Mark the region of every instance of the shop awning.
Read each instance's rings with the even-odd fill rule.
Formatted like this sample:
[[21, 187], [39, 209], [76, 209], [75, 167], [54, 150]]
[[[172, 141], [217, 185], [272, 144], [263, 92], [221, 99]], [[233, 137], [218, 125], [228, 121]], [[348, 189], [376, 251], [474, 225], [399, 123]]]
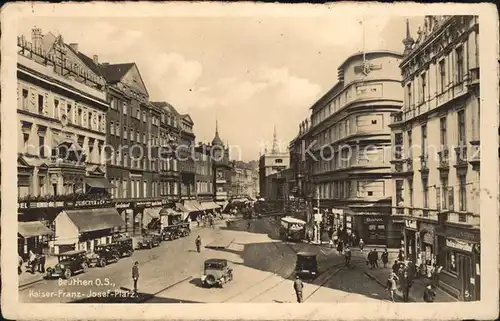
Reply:
[[86, 177], [84, 182], [92, 188], [101, 188], [106, 189], [115, 188], [115, 186], [109, 182], [106, 178], [102, 177]]
[[146, 216], [146, 215], [152, 218], [158, 218], [160, 217], [160, 213], [162, 209], [163, 208], [145, 208], [143, 212], [143, 215]]
[[18, 232], [22, 237], [26, 238], [45, 235], [52, 235], [53, 233], [52, 231], [40, 222], [38, 221], [34, 221], [32, 222], [18, 222]]
[[88, 232], [101, 230], [108, 229], [125, 225], [125, 223], [119, 214], [115, 207], [110, 207], [108, 208], [85, 209], [73, 210], [67, 210], [63, 211], [74, 224], [78, 228], [79, 232]]
[[163, 208], [160, 212], [160, 216], [167, 215], [182, 215], [182, 213], [175, 210], [176, 209], [170, 208]]
[[183, 205], [185, 209], [189, 210], [187, 211], [190, 212], [202, 211], [204, 210], [200, 203], [194, 200], [188, 200], [190, 201], [185, 201]]
[[213, 202], [202, 202], [201, 204], [204, 209], [207, 210], [220, 209], [220, 205], [217, 204]]
[[219, 202], [214, 202], [217, 204], [221, 206], [223, 211], [229, 203], [230, 202], [224, 201], [217, 201]]

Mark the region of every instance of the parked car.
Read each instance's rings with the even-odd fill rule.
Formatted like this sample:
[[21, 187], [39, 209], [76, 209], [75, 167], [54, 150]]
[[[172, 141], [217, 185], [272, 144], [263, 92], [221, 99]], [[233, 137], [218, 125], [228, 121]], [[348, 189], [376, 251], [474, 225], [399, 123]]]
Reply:
[[201, 278], [202, 285], [205, 287], [209, 287], [218, 286], [223, 287], [223, 285], [229, 281], [233, 280], [233, 270], [228, 264], [227, 260], [223, 259], [209, 259], [204, 262], [204, 272]]
[[191, 232], [190, 226], [189, 223], [181, 223], [183, 224], [179, 224], [178, 233], [181, 237], [189, 236]]
[[141, 239], [137, 242], [137, 247], [140, 249], [144, 248], [148, 248], [150, 249], [154, 247], [159, 246], [159, 242], [160, 243], [156, 237], [152, 235], [148, 234], [144, 235], [143, 235]]
[[170, 241], [179, 238], [179, 234], [177, 231], [177, 230], [176, 226], [166, 226], [168, 227], [164, 227], [162, 231], [162, 239], [164, 240], [168, 240]]
[[54, 267], [50, 267], [46, 269], [46, 278], [62, 278], [69, 279], [73, 275], [77, 273], [85, 273], [89, 266], [89, 261], [86, 255], [86, 251], [82, 250], [73, 250], [67, 252], [61, 253], [56, 255], [58, 259], [58, 263]]
[[116, 249], [120, 256], [121, 257], [128, 256], [132, 256], [132, 255], [134, 251], [132, 238], [128, 236], [122, 236], [124, 237], [119, 237], [114, 239], [112, 244], [114, 245]]
[[121, 256], [116, 247], [112, 244], [101, 244], [103, 245], [98, 245], [94, 247], [94, 252], [88, 255], [90, 266], [94, 266], [105, 267], [108, 263], [113, 262], [118, 262]]
[[310, 279], [315, 279], [318, 275], [318, 268], [316, 254], [308, 252], [298, 252], [297, 255], [295, 271], [295, 274], [303, 278]]

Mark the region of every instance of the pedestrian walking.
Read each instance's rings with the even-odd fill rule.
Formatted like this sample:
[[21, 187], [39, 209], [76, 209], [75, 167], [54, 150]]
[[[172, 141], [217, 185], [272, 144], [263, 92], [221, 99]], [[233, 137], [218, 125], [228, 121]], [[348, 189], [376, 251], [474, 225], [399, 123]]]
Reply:
[[137, 261], [135, 261], [134, 265], [132, 268], [132, 277], [134, 285], [134, 290], [133, 290], [135, 295], [137, 295], [138, 289], [139, 270], [139, 262]]
[[400, 266], [397, 260], [396, 260], [393, 265], [392, 267], [392, 271], [395, 273], [397, 273], [400, 267]]
[[201, 251], [201, 237], [198, 235], [195, 241], [196, 249], [197, 247], [197, 252], [200, 253]]
[[379, 267], [378, 263], [379, 255], [377, 250], [375, 249], [373, 249], [374, 255], [373, 253], [374, 264], [377, 269]]
[[30, 272], [33, 274], [34, 274], [37, 266], [37, 257], [33, 250], [30, 250], [29, 253], [29, 260], [28, 264], [30, 268]]
[[346, 246], [345, 251], [345, 263], [346, 267], [349, 267], [350, 262], [351, 258], [351, 250], [349, 246]]
[[398, 260], [400, 261], [404, 261], [404, 254], [403, 250], [400, 250], [398, 256]]
[[386, 268], [388, 263], [388, 251], [386, 247], [384, 251], [381, 255], [382, 262], [384, 266], [384, 268]]
[[339, 241], [337, 247], [337, 249], [340, 256], [343, 252], [343, 242], [341, 241]]
[[41, 273], [45, 273], [45, 267], [46, 257], [44, 253], [42, 251], [39, 256], [38, 267], [38, 271]]
[[294, 282], [294, 288], [296, 295], [298, 304], [303, 302], [303, 294], [302, 296], [304, 284], [303, 283], [300, 279], [299, 276], [296, 276], [296, 278]]
[[359, 247], [362, 254], [363, 252], [364, 246], [365, 244], [362, 238], [360, 238], [359, 243]]
[[369, 250], [368, 259], [370, 265], [370, 269], [374, 269], [375, 267], [375, 253], [373, 248], [370, 252]]
[[398, 278], [395, 273], [391, 271], [389, 277], [387, 281], [387, 288], [389, 292], [392, 302], [395, 302], [394, 294], [397, 289], [397, 284]]
[[435, 264], [434, 272], [432, 278], [432, 283], [433, 287], [437, 287], [439, 283], [439, 276], [443, 268], [442, 266], [438, 266]]
[[405, 270], [403, 276], [401, 280], [401, 288], [403, 295], [403, 300], [404, 302], [408, 302], [409, 300], [409, 294], [411, 287], [411, 280], [408, 274], [408, 271]]
[[433, 287], [430, 283], [429, 286], [428, 284], [424, 290], [424, 293], [423, 298], [425, 302], [429, 302], [430, 303], [434, 302], [436, 294], [435, 293], [433, 290]]

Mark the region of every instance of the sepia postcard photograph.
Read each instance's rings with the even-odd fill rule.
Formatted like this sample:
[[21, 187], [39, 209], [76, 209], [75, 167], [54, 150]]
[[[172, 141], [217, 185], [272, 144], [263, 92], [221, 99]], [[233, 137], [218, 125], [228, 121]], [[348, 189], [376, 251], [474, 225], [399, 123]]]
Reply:
[[6, 4], [1, 10], [1, 312], [6, 319], [308, 319], [496, 319], [499, 301], [499, 29], [497, 8], [491, 4], [342, 3], [320, 4], [96, 2], [92, 3], [25, 3]]

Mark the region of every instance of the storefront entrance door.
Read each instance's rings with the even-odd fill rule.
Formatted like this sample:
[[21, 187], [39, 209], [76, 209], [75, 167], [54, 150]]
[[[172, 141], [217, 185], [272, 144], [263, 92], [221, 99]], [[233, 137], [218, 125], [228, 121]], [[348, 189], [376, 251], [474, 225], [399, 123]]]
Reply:
[[471, 262], [470, 257], [459, 254], [457, 254], [458, 262], [458, 274], [461, 280], [461, 300], [465, 301], [469, 301], [474, 300], [474, 294], [471, 288], [470, 280], [471, 276]]

